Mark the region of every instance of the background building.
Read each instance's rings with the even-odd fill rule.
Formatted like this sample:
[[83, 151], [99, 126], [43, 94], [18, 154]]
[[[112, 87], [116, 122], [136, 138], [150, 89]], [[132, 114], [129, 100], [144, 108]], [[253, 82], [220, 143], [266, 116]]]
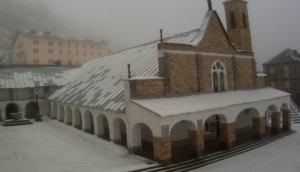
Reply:
[[107, 54], [107, 45], [105, 41], [98, 41], [78, 39], [65, 39], [52, 34], [49, 32], [38, 33], [34, 31], [30, 31], [28, 32], [18, 32], [18, 33], [13, 43], [13, 52], [12, 63], [19, 65], [81, 65], [87, 61], [99, 57], [103, 56]]
[[299, 107], [300, 103], [300, 55], [297, 51], [297, 50], [288, 49], [280, 53], [263, 64], [264, 70], [264, 71], [267, 75], [266, 80], [266, 85], [275, 88], [291, 93], [294, 100], [298, 105]]

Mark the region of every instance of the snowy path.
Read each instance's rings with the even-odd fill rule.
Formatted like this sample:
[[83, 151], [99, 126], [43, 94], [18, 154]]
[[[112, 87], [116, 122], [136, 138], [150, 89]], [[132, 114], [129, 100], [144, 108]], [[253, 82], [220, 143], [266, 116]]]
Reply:
[[129, 169], [135, 169], [149, 166], [144, 163], [148, 161], [138, 156], [130, 155], [126, 149], [124, 148], [91, 135], [62, 123], [43, 117], [44, 121], [41, 123], [35, 123], [32, 125], [8, 127], [0, 126], [0, 172], [73, 172], [84, 172], [117, 171], [126, 171]]
[[209, 165], [193, 171], [194, 172], [300, 172], [300, 125], [294, 125], [292, 128], [298, 132], [279, 140], [264, 146], [253, 150], [222, 161]]
[[[62, 123], [44, 117], [43, 123], [35, 123], [32, 125], [9, 127], [0, 126], [0, 172], [79, 172], [126, 171], [150, 166], [144, 163], [149, 161], [141, 157], [128, 154], [128, 151], [124, 148], [91, 135]], [[296, 133], [262, 147], [240, 155], [194, 170], [196, 172], [257, 172], [261, 171], [266, 172], [300, 172], [300, 125], [294, 125], [293, 129], [297, 131]]]

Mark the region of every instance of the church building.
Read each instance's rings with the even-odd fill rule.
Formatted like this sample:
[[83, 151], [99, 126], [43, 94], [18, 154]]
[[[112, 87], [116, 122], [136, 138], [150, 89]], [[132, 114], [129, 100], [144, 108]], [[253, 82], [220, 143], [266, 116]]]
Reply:
[[248, 17], [247, 2], [243, 0], [226, 0], [224, 4], [226, 16], [227, 31], [224, 27], [216, 11], [212, 9], [211, 2], [208, 1], [209, 9], [200, 28], [164, 38], [161, 33], [161, 39], [96, 59], [88, 62], [82, 66], [79, 73], [67, 84], [53, 93], [47, 98], [49, 105], [47, 113], [50, 117], [127, 148], [130, 152], [156, 161], [163, 164], [176, 163], [183, 159], [196, 158], [221, 149], [227, 149], [233, 147], [246, 139], [261, 138], [270, 132], [278, 132], [291, 127], [290, 114], [290, 94], [265, 86], [264, 78], [256, 73], [254, 54], [252, 48], [250, 28]]

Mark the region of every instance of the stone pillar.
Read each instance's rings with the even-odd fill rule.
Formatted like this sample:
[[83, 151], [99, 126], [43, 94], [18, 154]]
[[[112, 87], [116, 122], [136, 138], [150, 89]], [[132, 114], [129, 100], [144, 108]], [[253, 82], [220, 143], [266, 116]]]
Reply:
[[279, 132], [279, 131], [281, 127], [281, 122], [280, 120], [281, 112], [273, 112], [272, 115], [272, 132]]
[[236, 139], [236, 134], [235, 123], [223, 124], [221, 122], [220, 127], [220, 142], [221, 146], [224, 146], [226, 148], [230, 148], [234, 146]]
[[199, 131], [193, 130], [189, 130], [189, 137], [190, 143], [189, 148], [190, 154], [192, 158], [197, 158], [204, 155], [204, 130], [197, 130]]
[[289, 110], [283, 110], [283, 115], [282, 113], [283, 117], [283, 129], [288, 130], [292, 129], [291, 128], [291, 111]]
[[171, 164], [172, 158], [171, 141], [170, 135], [166, 137], [153, 137], [154, 160], [160, 163], [161, 164], [166, 165]]
[[261, 117], [263, 118], [253, 118], [253, 123], [252, 127], [253, 135], [254, 138], [262, 138], [262, 137], [265, 133], [265, 117]]

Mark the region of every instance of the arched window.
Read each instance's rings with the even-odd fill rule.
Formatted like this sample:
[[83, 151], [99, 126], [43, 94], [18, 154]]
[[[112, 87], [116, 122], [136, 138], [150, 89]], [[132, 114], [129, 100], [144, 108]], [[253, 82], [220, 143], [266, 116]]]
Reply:
[[226, 74], [226, 70], [224, 64], [220, 61], [215, 61], [212, 66], [212, 71], [213, 90], [214, 92], [225, 91], [227, 87]]
[[236, 27], [236, 23], [235, 16], [234, 12], [231, 12], [230, 15], [231, 28], [235, 28]]
[[242, 13], [243, 25], [244, 28], [247, 28], [247, 21], [245, 13]]

